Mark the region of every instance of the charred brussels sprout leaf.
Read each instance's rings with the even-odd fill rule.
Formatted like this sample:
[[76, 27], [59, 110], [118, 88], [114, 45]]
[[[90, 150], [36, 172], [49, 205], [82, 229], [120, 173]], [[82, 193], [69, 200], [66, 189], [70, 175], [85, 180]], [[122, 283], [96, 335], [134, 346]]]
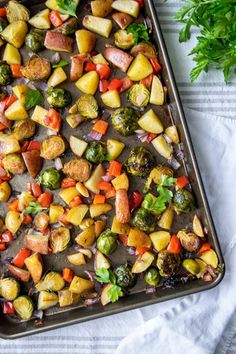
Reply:
[[106, 150], [104, 146], [99, 142], [96, 141], [92, 142], [88, 148], [87, 148], [85, 156], [87, 160], [93, 163], [97, 164], [102, 163], [105, 159], [106, 154]]
[[120, 133], [121, 135], [126, 136], [132, 135], [138, 127], [138, 122], [137, 124], [138, 116], [135, 110], [131, 108], [127, 107], [123, 107], [116, 110], [114, 112], [112, 116], [112, 122], [114, 129]]
[[33, 303], [30, 297], [26, 296], [20, 296], [14, 300], [13, 303], [14, 308], [18, 315], [24, 320], [29, 320], [31, 317], [34, 309], [33, 307]]
[[72, 99], [70, 92], [65, 89], [61, 88], [49, 88], [46, 93], [47, 100], [50, 106], [57, 108], [63, 108], [70, 104]]
[[13, 79], [12, 76], [10, 66], [5, 62], [0, 62], [0, 85], [6, 86], [7, 85], [11, 83]]
[[65, 22], [59, 27], [56, 30], [56, 32], [62, 33], [64, 35], [73, 35], [77, 29], [78, 28], [78, 24], [79, 22], [77, 18], [71, 18]]
[[136, 213], [134, 218], [133, 221], [133, 225], [139, 229], [145, 232], [150, 232], [154, 231], [155, 227], [155, 217], [151, 212], [146, 209], [142, 208], [140, 208]]
[[133, 105], [139, 107], [146, 107], [149, 102], [150, 94], [148, 89], [142, 84], [134, 84], [130, 89], [128, 93], [128, 99], [131, 103]]
[[161, 276], [166, 277], [171, 276], [175, 274], [179, 271], [181, 263], [180, 255], [178, 254], [174, 254], [167, 252], [169, 251], [163, 250], [165, 251], [161, 251], [158, 253], [157, 262], [157, 266], [159, 270]]
[[52, 230], [51, 234], [50, 235], [50, 245], [52, 249], [52, 253], [58, 253], [64, 251], [68, 246], [70, 242], [70, 232], [68, 228], [63, 227], [59, 227], [59, 228]]
[[161, 276], [160, 278], [160, 276], [159, 272], [156, 268], [153, 267], [149, 268], [146, 272], [146, 273], [144, 277], [145, 282], [149, 285], [153, 286], [157, 286], [159, 284]]
[[108, 256], [109, 255], [113, 253], [116, 250], [117, 246], [117, 234], [113, 233], [112, 233], [110, 229], [106, 229], [105, 231], [101, 233], [97, 240], [97, 249], [102, 253]]
[[146, 177], [154, 166], [155, 164], [155, 160], [152, 155], [146, 148], [142, 147], [136, 147], [132, 149], [126, 162], [125, 165], [128, 173], [134, 176]]
[[122, 288], [132, 288], [136, 283], [137, 279], [137, 275], [131, 272], [131, 270], [128, 264], [122, 264], [124, 265], [119, 265], [119, 266], [115, 268], [114, 273], [116, 277], [117, 280], [116, 281], [117, 285], [121, 287]]
[[52, 190], [59, 189], [62, 178], [62, 173], [54, 168], [52, 167], [53, 168], [49, 168], [41, 172], [40, 176], [39, 177], [39, 183], [43, 185], [44, 187], [49, 189]]
[[85, 94], [85, 95], [80, 96], [78, 100], [77, 101], [77, 107], [80, 114], [84, 117], [93, 119], [97, 118], [98, 114], [98, 105], [96, 100], [95, 97], [89, 94]]
[[17, 1], [11, 0], [13, 1], [9, 1], [6, 7], [7, 17], [7, 18], [10, 24], [11, 23], [17, 21], [28, 21], [30, 18], [30, 13], [28, 9]]
[[9, 277], [8, 278], [0, 279], [0, 295], [5, 299], [11, 301], [15, 299], [19, 294], [20, 290], [20, 286], [19, 282], [16, 279]]
[[27, 47], [31, 50], [36, 53], [41, 51], [45, 48], [44, 43], [45, 36], [46, 32], [44, 30], [36, 29], [32, 29], [27, 35], [25, 39], [25, 43]]
[[183, 213], [187, 213], [194, 210], [195, 208], [195, 201], [193, 196], [188, 190], [184, 189], [180, 189], [175, 192], [173, 200], [174, 208], [177, 214]]

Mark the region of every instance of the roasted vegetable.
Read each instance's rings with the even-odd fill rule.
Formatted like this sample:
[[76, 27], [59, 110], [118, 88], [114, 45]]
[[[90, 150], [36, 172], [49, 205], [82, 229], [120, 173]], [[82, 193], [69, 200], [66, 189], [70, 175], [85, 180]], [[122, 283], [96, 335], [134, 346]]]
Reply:
[[138, 81], [143, 79], [147, 77], [149, 75], [153, 73], [153, 68], [146, 56], [145, 56], [141, 53], [139, 53], [135, 58], [131, 64], [127, 73], [128, 77], [132, 80], [134, 81]]
[[27, 120], [21, 120], [17, 121], [14, 127], [14, 137], [18, 140], [22, 140], [27, 139], [33, 136], [35, 132], [36, 125], [35, 122], [29, 119], [25, 119]]
[[48, 227], [49, 223], [49, 217], [47, 213], [42, 212], [40, 213], [39, 213], [35, 216], [34, 220], [34, 224], [37, 229], [43, 232]]
[[160, 230], [162, 231], [157, 231], [152, 233], [149, 235], [153, 244], [153, 246], [158, 252], [164, 249], [166, 249], [170, 241], [171, 237], [170, 233], [166, 231]]
[[64, 287], [65, 283], [60, 273], [56, 272], [48, 272], [43, 279], [35, 286], [38, 291], [58, 291], [62, 289]]
[[40, 80], [44, 80], [48, 78], [51, 72], [51, 66], [49, 61], [45, 58], [43, 58], [35, 55], [31, 57], [21, 69], [21, 71], [24, 77], [28, 78], [30, 80], [36, 80], [34, 81]]
[[75, 304], [79, 301], [80, 297], [78, 294], [76, 294], [72, 293], [68, 288], [66, 289], [64, 289], [58, 292], [58, 296], [59, 306], [62, 307], [63, 307]]
[[41, 169], [42, 168], [43, 160], [40, 156], [40, 152], [37, 150], [30, 150], [32, 151], [27, 151], [21, 154], [23, 158], [28, 171], [31, 177], [34, 178], [37, 176]]
[[1, 85], [5, 86], [11, 83], [13, 79], [12, 76], [11, 72], [10, 67], [7, 63], [2, 61], [1, 63], [0, 61], [0, 85]]
[[133, 225], [139, 229], [143, 231], [148, 233], [154, 231], [155, 227], [155, 217], [152, 213], [147, 210], [143, 208], [139, 208], [135, 215], [135, 216], [133, 220]]
[[119, 11], [130, 15], [134, 17], [138, 17], [139, 13], [140, 7], [138, 2], [133, 0], [117, 0], [112, 3], [112, 8]]
[[42, 141], [41, 146], [40, 152], [40, 156], [44, 158], [44, 159], [51, 160], [56, 158], [64, 153], [65, 149], [65, 143], [64, 139], [59, 136], [51, 136]]
[[101, 99], [104, 104], [105, 105], [112, 108], [119, 108], [121, 105], [121, 99], [118, 90], [114, 89], [115, 90], [109, 90], [105, 92], [101, 95]]
[[25, 171], [26, 167], [22, 158], [21, 155], [14, 153], [13, 154], [9, 154], [3, 158], [2, 162], [5, 170], [15, 175], [18, 174], [23, 174]]
[[61, 26], [56, 28], [56, 32], [62, 33], [64, 35], [73, 35], [76, 31], [78, 27], [79, 22], [77, 18], [73, 17], [64, 22]]
[[39, 254], [41, 253], [35, 253], [28, 257], [26, 258], [24, 263], [30, 273], [33, 280], [36, 285], [40, 280], [42, 276], [43, 270], [43, 265], [42, 256]]
[[134, 19], [128, 14], [126, 14], [122, 12], [117, 12], [112, 15], [113, 20], [117, 23], [120, 28], [124, 30], [125, 29], [132, 23]]
[[6, 41], [11, 44], [15, 47], [17, 48], [21, 48], [24, 43], [26, 34], [27, 34], [28, 30], [28, 29], [27, 25], [25, 21], [19, 20], [21, 21], [15, 21], [8, 25], [1, 33], [1, 37]]
[[159, 284], [160, 280], [160, 278], [161, 278], [159, 273], [157, 269], [153, 267], [149, 268], [146, 272], [146, 273], [144, 277], [145, 282], [149, 285], [153, 286], [157, 286]]
[[[70, 77], [72, 81], [77, 81], [83, 74], [84, 63], [88, 60], [88, 54], [84, 53], [82, 54], [78, 54], [71, 57], [71, 64]], [[71, 111], [70, 113], [72, 113]]]
[[28, 21], [30, 17], [30, 13], [28, 9], [17, 1], [12, 0], [10, 1], [9, 1], [6, 7], [6, 12], [9, 23], [13, 23], [13, 22], [21, 20], [24, 21]]
[[86, 151], [85, 156], [87, 160], [93, 163], [97, 164], [101, 163], [105, 160], [106, 154], [106, 150], [103, 144], [97, 141], [93, 141], [89, 146]]
[[96, 93], [98, 87], [99, 81], [99, 76], [96, 71], [92, 70], [92, 71], [86, 73], [81, 77], [79, 79], [75, 84], [79, 90], [86, 94], [93, 95]]
[[77, 103], [78, 112], [84, 117], [93, 119], [97, 118], [98, 114], [98, 104], [94, 96], [93, 96], [89, 94], [85, 94], [81, 96], [78, 98]]
[[14, 137], [4, 134], [0, 134], [0, 152], [3, 156], [4, 155], [11, 153], [18, 152], [20, 151], [20, 147], [19, 143]]
[[95, 45], [96, 39], [96, 38], [95, 34], [89, 31], [84, 29], [79, 29], [81, 30], [76, 31], [76, 40], [79, 52], [79, 53], [83, 54], [84, 53], [90, 53], [93, 49]]
[[133, 272], [131, 273], [141, 273], [148, 269], [151, 265], [154, 260], [155, 257], [154, 254], [148, 251], [147, 251], [138, 257], [133, 266], [131, 271]]
[[64, 251], [68, 246], [70, 242], [70, 230], [67, 228], [63, 227], [59, 227], [51, 231], [50, 238], [49, 237], [50, 244], [51, 250], [52, 248], [52, 253], [58, 253]]
[[141, 53], [142, 54], [149, 59], [156, 58], [156, 51], [154, 47], [154, 46], [149, 43], [145, 42], [141, 42], [135, 46], [131, 49], [131, 55], [135, 57], [139, 54]]
[[71, 93], [67, 90], [62, 88], [49, 88], [46, 92], [46, 97], [48, 102], [50, 106], [57, 108], [63, 108], [70, 104], [72, 99]]
[[[116, 197], [115, 204], [117, 221], [122, 224], [125, 224], [129, 222], [130, 220], [130, 210], [128, 196], [127, 190], [124, 188], [118, 188], [120, 189], [116, 190]], [[125, 187], [125, 186], [126, 185], [122, 186]]]
[[45, 47], [48, 49], [56, 51], [59, 51], [71, 53], [73, 52], [73, 46], [74, 42], [72, 38], [68, 36], [66, 36], [60, 33], [49, 31], [47, 31], [44, 42]]
[[131, 103], [133, 105], [138, 107], [142, 107], [147, 106], [147, 105], [149, 102], [149, 96], [150, 98], [149, 90], [142, 84], [136, 84], [132, 86], [128, 92], [128, 99]]
[[190, 252], [193, 252], [197, 251], [200, 246], [200, 238], [192, 232], [189, 232], [185, 230], [182, 230], [178, 232], [177, 237], [179, 238], [180, 242], [184, 249]]
[[135, 110], [131, 108], [127, 107], [123, 107], [114, 111], [112, 115], [112, 122], [114, 129], [120, 133], [121, 135], [126, 136], [132, 135], [138, 127], [137, 120], [138, 120], [138, 116]]
[[57, 294], [51, 291], [40, 291], [38, 298], [37, 309], [40, 310], [45, 310], [51, 307], [56, 305], [58, 301], [58, 297]]
[[30, 273], [26, 270], [13, 265], [14, 264], [7, 263], [6, 266], [7, 268], [11, 273], [15, 277], [21, 281], [26, 283], [29, 282], [30, 277]]
[[19, 50], [16, 48], [11, 44], [7, 43], [7, 44], [4, 51], [3, 56], [3, 61], [10, 65], [15, 64], [21, 65], [21, 56]]
[[112, 7], [111, 7], [113, 0], [95, 0], [91, 2], [91, 8], [93, 16], [104, 17], [105, 17], [112, 11]]
[[26, 46], [32, 51], [36, 53], [43, 50], [45, 48], [44, 45], [44, 41], [46, 32], [44, 30], [36, 29], [31, 29], [29, 33], [26, 35], [25, 42]]
[[39, 177], [39, 183], [43, 185], [44, 187], [49, 189], [52, 190], [60, 188], [60, 184], [62, 179], [62, 173], [54, 168], [55, 167], [51, 167], [41, 172], [40, 176]]
[[180, 265], [181, 265], [180, 256], [179, 254], [172, 254], [165, 250], [158, 252], [157, 262], [157, 266], [159, 270], [161, 276], [165, 277], [174, 275], [175, 274], [179, 271]]
[[10, 120], [21, 120], [26, 119], [28, 118], [28, 114], [24, 106], [20, 100], [17, 100], [14, 102], [6, 109], [5, 114], [6, 118]]
[[18, 281], [14, 278], [9, 277], [7, 278], [0, 279], [0, 296], [9, 301], [16, 299], [20, 292], [20, 285]]
[[7, 27], [8, 23], [4, 18], [0, 17], [0, 33]]
[[189, 272], [190, 273], [194, 275], [197, 275], [200, 271], [200, 266], [197, 261], [196, 261], [193, 259], [184, 259], [182, 263], [183, 268]]
[[78, 156], [81, 157], [84, 153], [88, 145], [88, 143], [83, 140], [80, 139], [71, 135], [70, 137], [69, 144], [70, 142], [70, 147], [73, 153]]
[[195, 201], [193, 196], [188, 190], [184, 189], [180, 189], [175, 192], [173, 200], [174, 210], [175, 210], [177, 214], [183, 213], [187, 213], [195, 209]]
[[7, 202], [10, 197], [11, 193], [11, 188], [8, 182], [4, 181], [0, 184], [0, 202]]
[[132, 175], [135, 176], [146, 177], [154, 166], [155, 164], [155, 160], [151, 153], [145, 148], [141, 146], [137, 147], [136, 147], [131, 150], [128, 158], [125, 164], [127, 172]]
[[125, 144], [121, 142], [114, 139], [108, 139], [107, 142], [107, 150], [108, 154], [112, 160], [115, 160], [122, 152], [125, 146]]
[[42, 234], [37, 235], [31, 234], [26, 234], [24, 238], [25, 246], [29, 249], [35, 252], [37, 252], [41, 254], [48, 254], [49, 249], [48, 248], [48, 236], [40, 235]]
[[91, 292], [94, 286], [94, 284], [92, 281], [76, 276], [75, 275], [70, 285], [69, 289], [72, 293], [80, 295], [81, 294], [87, 294]]
[[98, 237], [96, 247], [97, 245], [97, 249], [102, 253], [108, 256], [109, 255], [116, 251], [117, 245], [117, 234], [111, 232], [111, 231], [108, 227], [106, 230], [102, 232], [100, 236]]
[[133, 35], [132, 33], [128, 33], [126, 30], [120, 30], [114, 34], [115, 44], [118, 48], [124, 49], [128, 49], [132, 47], [135, 44]]
[[150, 99], [150, 103], [152, 104], [159, 105], [163, 105], [165, 100], [165, 92], [162, 84], [160, 80], [157, 76], [153, 76], [151, 90]]
[[[158, 117], [152, 109], [148, 110], [150, 111], [145, 112], [145, 113], [138, 121], [139, 126], [146, 131], [151, 133], [158, 134], [162, 133], [164, 129], [163, 125], [159, 118]], [[140, 86], [139, 84], [138, 86]]]
[[99, 164], [92, 173], [89, 179], [84, 184], [86, 188], [92, 192], [97, 194], [99, 193], [99, 189], [97, 186], [98, 184], [101, 180], [102, 176], [104, 176], [105, 172], [104, 168], [102, 164]]
[[49, 16], [50, 13], [48, 9], [44, 9], [44, 10], [37, 12], [38, 13], [29, 20], [30, 25], [31, 25], [36, 28], [41, 29], [49, 29], [51, 25], [50, 21]]
[[28, 296], [20, 296], [14, 300], [13, 303], [15, 310], [20, 317], [24, 320], [29, 320], [32, 316], [34, 308], [33, 307], [33, 303], [30, 297]]
[[117, 285], [121, 287], [122, 288], [126, 288], [128, 289], [134, 287], [134, 284], [135, 286], [137, 280], [137, 276], [131, 272], [131, 269], [129, 265], [127, 264], [122, 264], [124, 265], [120, 265], [115, 268], [114, 273], [116, 277], [116, 279]]
[[133, 60], [133, 57], [127, 53], [120, 49], [113, 47], [108, 47], [104, 50], [103, 54], [105, 58], [115, 66], [119, 68], [121, 71], [126, 72], [128, 69], [130, 65]]
[[89, 208], [86, 204], [82, 204], [78, 206], [76, 206], [70, 209], [66, 217], [66, 220], [75, 226], [79, 226], [87, 213]]
[[110, 19], [106, 19], [89, 15], [86, 15], [83, 19], [82, 23], [84, 27], [91, 31], [96, 33], [106, 38], [108, 38], [112, 29], [112, 22]]
[[71, 160], [64, 165], [64, 169], [63, 170], [66, 175], [69, 175], [67, 176], [76, 180], [76, 181], [83, 182], [87, 181], [89, 179], [91, 172], [91, 167], [92, 167], [90, 163], [84, 159], [74, 159], [76, 160]]

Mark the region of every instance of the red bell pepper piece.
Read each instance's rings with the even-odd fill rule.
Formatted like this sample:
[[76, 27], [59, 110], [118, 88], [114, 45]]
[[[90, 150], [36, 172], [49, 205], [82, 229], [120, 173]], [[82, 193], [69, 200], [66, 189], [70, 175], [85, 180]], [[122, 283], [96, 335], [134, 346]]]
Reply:
[[104, 64], [97, 64], [96, 67], [96, 71], [98, 74], [101, 80], [102, 79], [108, 79], [109, 76], [111, 71], [109, 66]]
[[110, 199], [116, 196], [116, 192], [115, 188], [112, 187], [112, 188], [107, 191], [106, 190], [105, 197], [106, 199]]
[[0, 10], [0, 17], [6, 17], [6, 9], [3, 7], [1, 7]]
[[149, 143], [158, 135], [154, 133], [150, 133], [148, 134], [146, 139], [147, 143]]
[[108, 191], [112, 188], [112, 187], [111, 183], [105, 181], [101, 181], [97, 184], [97, 188], [101, 190]]
[[160, 72], [161, 70], [161, 65], [159, 63], [157, 58], [151, 58], [150, 61], [153, 68], [153, 72], [156, 74]]
[[73, 270], [72, 270], [69, 268], [65, 267], [63, 270], [63, 274], [62, 275], [64, 280], [69, 283], [72, 282], [74, 274]]
[[108, 86], [109, 84], [108, 80], [103, 79], [99, 81], [99, 92], [104, 93], [108, 90]]
[[3, 314], [5, 314], [10, 315], [15, 313], [15, 310], [12, 302], [10, 301], [6, 301], [2, 302], [2, 310]]
[[150, 248], [148, 247], [143, 246], [140, 246], [136, 247], [136, 249], [135, 254], [140, 256], [144, 254], [146, 252], [150, 250]]
[[140, 83], [144, 85], [147, 89], [151, 89], [152, 82], [153, 78], [153, 74], [148, 75], [146, 78], [145, 78], [140, 81]]
[[0, 251], [2, 251], [6, 250], [6, 244], [4, 242], [0, 242]]
[[126, 235], [119, 235], [119, 241], [125, 246], [127, 246], [128, 240], [128, 236]]
[[26, 225], [30, 225], [33, 221], [33, 218], [28, 214], [24, 214], [24, 215], [23, 219], [22, 224]]
[[122, 164], [121, 163], [114, 160], [112, 161], [111, 161], [109, 166], [108, 173], [109, 176], [113, 176], [116, 177], [120, 175], [121, 173], [122, 168]]
[[84, 69], [85, 72], [96, 71], [96, 64], [95, 64], [90, 60], [86, 62]]
[[176, 182], [176, 186], [181, 189], [182, 189], [187, 185], [190, 183], [188, 178], [185, 176], [181, 176], [177, 178]]
[[22, 72], [21, 71], [21, 65], [19, 64], [11, 64], [10, 67], [12, 74], [13, 77], [16, 78], [22, 78], [23, 76]]
[[94, 197], [93, 202], [93, 204], [101, 204], [105, 203], [105, 195], [100, 194], [96, 194]]
[[31, 190], [33, 195], [37, 198], [42, 194], [42, 191], [40, 185], [36, 184], [38, 183], [32, 182], [31, 185]]
[[0, 131], [1, 131], [7, 128], [4, 124], [0, 122]]
[[40, 151], [40, 142], [38, 141], [30, 141], [27, 148], [27, 151], [37, 150]]
[[132, 193], [130, 197], [129, 202], [130, 209], [131, 211], [139, 207], [143, 199], [143, 196], [137, 192], [136, 191]]
[[19, 212], [19, 201], [20, 200], [16, 199], [12, 201], [7, 205], [7, 208], [11, 211], [15, 211]]
[[182, 251], [182, 247], [179, 239], [175, 233], [174, 235], [172, 235], [171, 239], [167, 248], [168, 252], [175, 254], [180, 254]]
[[49, 17], [50, 21], [54, 27], [58, 27], [62, 25], [63, 23], [63, 22], [58, 11], [54, 10], [52, 12], [51, 10]]
[[45, 120], [45, 124], [47, 124], [49, 128], [54, 129], [52, 130], [58, 131], [60, 130], [61, 122], [61, 118], [59, 114], [55, 109], [51, 108], [52, 109], [49, 109], [47, 116]]
[[199, 254], [203, 253], [210, 250], [211, 249], [211, 245], [209, 243], [205, 242], [205, 244], [204, 242], [198, 251]]
[[17, 254], [12, 261], [13, 264], [19, 268], [23, 268], [25, 259], [29, 257], [31, 254], [31, 250], [30, 250], [26, 248], [22, 248]]
[[72, 209], [74, 207], [80, 205], [84, 202], [83, 201], [80, 196], [76, 196], [69, 204]]
[[6, 97], [0, 101], [0, 111], [3, 112], [13, 103], [18, 99], [15, 96], [11, 95], [7, 97]]
[[138, 3], [141, 8], [144, 7], [144, 0], [136, 0], [137, 4]]
[[121, 93], [128, 90], [128, 89], [132, 87], [133, 83], [133, 81], [128, 77], [126, 77], [121, 80], [122, 81], [122, 85], [119, 89], [120, 94]]
[[12, 232], [8, 230], [6, 230], [2, 233], [1, 238], [1, 242], [6, 243], [8, 243], [14, 241], [14, 237]]
[[93, 127], [93, 131], [94, 130], [99, 133], [103, 135], [105, 135], [109, 126], [109, 124], [105, 121], [101, 119], [97, 120]]
[[122, 80], [115, 78], [110, 82], [110, 84], [108, 86], [108, 90], [119, 90], [122, 86]]
[[45, 192], [43, 193], [39, 196], [37, 200], [38, 200], [39, 204], [44, 208], [49, 208], [53, 200], [53, 196], [52, 193], [48, 192]]
[[71, 187], [75, 187], [76, 185], [76, 181], [74, 179], [70, 178], [64, 178], [61, 183], [61, 188], [64, 189]]

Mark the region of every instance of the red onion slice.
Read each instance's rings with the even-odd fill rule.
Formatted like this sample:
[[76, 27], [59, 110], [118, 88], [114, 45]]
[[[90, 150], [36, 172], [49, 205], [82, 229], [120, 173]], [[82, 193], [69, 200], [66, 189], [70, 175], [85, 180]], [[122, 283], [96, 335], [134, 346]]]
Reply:
[[95, 140], [100, 141], [102, 137], [102, 134], [97, 132], [93, 130], [91, 130], [89, 134], [87, 136], [88, 140], [91, 141]]
[[63, 168], [62, 160], [60, 158], [56, 158], [55, 161], [55, 168], [58, 170], [62, 170]]

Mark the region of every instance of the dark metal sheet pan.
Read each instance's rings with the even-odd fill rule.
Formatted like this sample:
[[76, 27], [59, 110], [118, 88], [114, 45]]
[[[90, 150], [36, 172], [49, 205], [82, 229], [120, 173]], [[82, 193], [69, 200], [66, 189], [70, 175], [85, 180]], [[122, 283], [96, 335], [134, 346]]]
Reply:
[[[61, 309], [56, 308], [47, 312], [42, 326], [36, 326], [34, 319], [26, 322], [20, 321], [15, 318], [4, 317], [0, 318], [0, 337], [6, 339], [12, 339], [78, 323], [134, 309], [191, 294], [212, 288], [219, 284], [225, 274], [223, 270], [213, 282], [209, 283], [198, 280], [184, 284], [179, 284], [174, 288], [166, 288], [158, 287], [156, 293], [150, 294], [146, 294], [143, 286], [136, 286], [130, 295], [121, 299], [116, 303], [110, 304], [105, 307], [99, 304], [88, 307], [82, 305]], [[166, 48], [152, 0], [145, 0], [144, 16], [150, 18], [153, 26], [153, 38], [158, 50], [160, 61], [163, 68], [162, 75], [162, 79], [168, 90], [168, 100], [172, 108], [172, 115], [168, 114], [167, 107], [155, 107], [161, 120], [167, 119], [173, 122], [177, 125], [181, 135], [181, 140], [184, 147], [184, 158], [182, 170], [186, 172], [190, 177], [192, 184], [193, 191], [197, 200], [198, 208], [198, 212], [204, 225], [208, 230], [208, 238], [216, 251], [219, 259], [219, 262], [223, 264], [223, 259], [203, 186], [188, 130], [186, 121], [171, 67]], [[45, 262], [48, 269], [52, 268], [60, 270], [65, 263], [65, 255], [61, 261], [61, 255], [50, 255]], [[67, 138], [72, 134], [81, 137], [87, 132], [85, 128], [79, 126], [76, 130], [70, 128], [64, 123], [62, 132]], [[22, 241], [20, 237], [18, 242], [8, 249], [4, 257], [10, 256], [15, 253], [16, 249], [20, 247]], [[121, 249], [112, 259], [115, 264], [122, 262], [122, 260], [127, 259], [127, 254], [123, 254]], [[37, 0], [32, 3], [25, 1], [32, 8], [32, 12], [37, 12], [43, 1]], [[13, 188], [18, 191], [23, 190], [21, 178], [14, 178]], [[75, 99], [78, 95], [78, 90], [72, 90], [71, 84], [66, 84], [65, 87], [69, 88]], [[37, 137], [42, 139], [45, 135], [45, 128], [40, 128], [37, 133]], [[97, 48], [104, 46], [104, 39], [98, 38]], [[124, 138], [127, 146], [136, 145], [138, 141], [129, 142]], [[190, 220], [184, 219], [179, 227], [186, 225]], [[76, 274], [83, 274], [83, 266], [79, 272], [76, 268]], [[85, 5], [85, 0], [81, 0], [80, 8], [84, 9], [83, 2]], [[84, 17], [84, 10], [79, 13], [79, 18]], [[164, 160], [157, 156], [157, 162], [164, 162]], [[0, 5], [6, 4], [6, 1], [0, 1]], [[41, 56], [47, 56], [46, 50]], [[92, 263], [85, 268], [92, 268]], [[121, 136], [115, 136], [122, 141]], [[125, 152], [123, 159], [128, 155]], [[24, 183], [27, 182], [24, 175]], [[152, 149], [153, 154], [157, 154]], [[71, 254], [72, 250], [67, 251]], [[65, 158], [70, 158], [70, 155]], [[173, 228], [178, 227], [174, 225]]]

